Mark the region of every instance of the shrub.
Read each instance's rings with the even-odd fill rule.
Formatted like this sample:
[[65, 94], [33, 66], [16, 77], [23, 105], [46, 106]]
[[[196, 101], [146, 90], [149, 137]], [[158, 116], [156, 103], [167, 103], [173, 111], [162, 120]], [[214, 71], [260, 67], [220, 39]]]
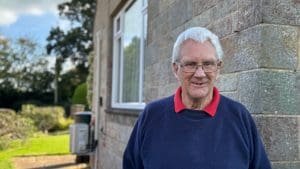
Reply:
[[57, 121], [59, 122], [50, 130], [53, 131], [58, 131], [67, 130], [69, 127], [69, 125], [74, 123], [74, 120], [70, 118], [61, 118]]
[[7, 148], [12, 140], [15, 139], [21, 139], [25, 140], [28, 136], [32, 135], [35, 129], [32, 120], [28, 118], [21, 117], [21, 116], [16, 114], [13, 110], [9, 109], [0, 109], [0, 150], [3, 150]]
[[64, 110], [63, 108], [58, 106], [46, 107], [37, 107], [33, 105], [22, 105], [22, 109], [21, 112], [22, 116], [30, 118], [34, 121], [34, 123], [37, 128], [45, 133], [47, 133], [49, 129], [53, 129], [52, 128], [59, 123], [59, 119], [64, 118]]
[[72, 104], [85, 104], [83, 105], [87, 106], [87, 87], [86, 83], [83, 83], [78, 86], [76, 88], [72, 97]]

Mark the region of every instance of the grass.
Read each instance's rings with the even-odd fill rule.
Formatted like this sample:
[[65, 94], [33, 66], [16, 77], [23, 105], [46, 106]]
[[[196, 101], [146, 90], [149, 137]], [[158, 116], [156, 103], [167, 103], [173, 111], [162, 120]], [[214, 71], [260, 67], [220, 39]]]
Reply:
[[50, 155], [65, 154], [69, 154], [69, 136], [68, 134], [56, 135], [43, 135], [39, 134], [38, 136], [29, 139], [24, 143], [23, 143], [19, 140], [16, 141], [12, 143], [11, 148], [8, 149], [4, 151], [0, 151], [0, 169], [13, 169], [12, 160], [13, 157], [20, 156], [24, 156], [45, 155]]

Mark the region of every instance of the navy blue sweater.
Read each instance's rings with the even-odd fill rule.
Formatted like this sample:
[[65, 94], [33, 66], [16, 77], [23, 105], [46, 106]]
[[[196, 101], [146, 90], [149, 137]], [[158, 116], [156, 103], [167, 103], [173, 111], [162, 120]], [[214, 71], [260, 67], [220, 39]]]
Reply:
[[185, 110], [179, 113], [175, 113], [174, 108], [174, 95], [148, 104], [139, 118], [134, 128], [123, 157], [123, 169], [270, 169], [271, 167], [254, 122], [250, 114], [243, 105], [228, 98], [221, 96], [216, 115], [213, 118], [203, 111], [189, 110]]

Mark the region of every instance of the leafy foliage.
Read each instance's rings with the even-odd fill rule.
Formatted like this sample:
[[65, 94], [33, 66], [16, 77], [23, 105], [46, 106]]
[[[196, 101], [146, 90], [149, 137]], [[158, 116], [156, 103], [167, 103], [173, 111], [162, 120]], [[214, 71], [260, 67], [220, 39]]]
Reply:
[[62, 117], [58, 119], [58, 123], [49, 131], [53, 132], [58, 131], [63, 131], [68, 129], [70, 125], [74, 123], [74, 119], [70, 118], [62, 118]]
[[[55, 69], [55, 76], [57, 83], [56, 94], [55, 100], [57, 100], [58, 104], [62, 105], [66, 108], [70, 106], [72, 96], [75, 89], [78, 85], [86, 81], [88, 70], [87, 58], [89, 54], [93, 49], [92, 38], [93, 40], [93, 27], [94, 17], [96, 10], [96, 0], [72, 0], [58, 5], [59, 13], [62, 18], [70, 21], [72, 25], [71, 29], [67, 31], [63, 30], [59, 27], [52, 28], [47, 39], [48, 43], [46, 47], [47, 49], [47, 53], [55, 55], [57, 58]], [[61, 75], [62, 65], [68, 57], [71, 59], [76, 67], [76, 69]], [[76, 77], [71, 77], [75, 75]]]
[[10, 143], [13, 139], [25, 139], [33, 133], [35, 129], [33, 125], [33, 123], [31, 119], [25, 118], [18, 115], [12, 110], [10, 109], [0, 109], [0, 150], [6, 149]]
[[19, 105], [26, 100], [39, 100], [40, 102], [44, 102], [49, 103], [49, 100], [53, 100], [52, 95], [48, 95], [53, 91], [52, 83], [54, 75], [48, 68], [48, 61], [42, 57], [44, 55], [38, 49], [37, 44], [28, 39], [21, 38], [16, 41], [11, 41], [7, 39], [0, 39], [0, 103], [0, 107], [8, 107], [13, 108], [17, 110]]
[[46, 133], [47, 133], [49, 129], [53, 128], [59, 123], [59, 119], [64, 118], [64, 110], [63, 108], [58, 106], [46, 107], [38, 107], [28, 104], [30, 105], [23, 105], [22, 108], [21, 115], [25, 117], [30, 118], [34, 121], [35, 126], [40, 130]]
[[0, 66], [0, 79], [2, 80], [1, 87], [8, 87], [15, 88], [21, 91], [30, 92], [38, 90], [42, 90], [42, 92], [49, 91], [52, 89], [50, 82], [53, 80], [53, 75], [47, 68], [49, 62], [40, 56], [44, 55], [37, 50], [37, 44], [28, 39], [20, 38], [15, 43], [11, 44], [12, 42], [6, 39], [2, 39], [0, 42], [0, 51], [2, 51]]
[[87, 87], [86, 83], [84, 83], [80, 85], [76, 88], [72, 98], [72, 104], [82, 104], [87, 105]]
[[64, 61], [67, 58], [71, 58], [77, 66], [81, 66], [86, 65], [87, 59], [88, 54], [92, 51], [93, 47], [92, 43], [93, 33], [93, 27], [94, 17], [96, 10], [96, 0], [71, 0], [63, 3], [58, 6], [60, 16], [65, 19], [68, 19], [75, 26], [65, 33], [61, 28], [57, 27], [51, 29], [50, 34], [47, 39], [48, 42], [47, 47], [47, 52], [48, 54], [52, 53], [58, 56], [63, 58]]

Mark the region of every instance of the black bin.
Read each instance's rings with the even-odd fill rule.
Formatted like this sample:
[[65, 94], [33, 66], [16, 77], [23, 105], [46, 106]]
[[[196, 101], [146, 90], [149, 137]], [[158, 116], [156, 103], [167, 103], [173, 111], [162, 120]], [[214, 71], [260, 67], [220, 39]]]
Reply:
[[75, 121], [75, 123], [81, 123], [90, 124], [92, 116], [92, 112], [86, 111], [84, 112], [79, 112], [75, 113], [74, 119]]

